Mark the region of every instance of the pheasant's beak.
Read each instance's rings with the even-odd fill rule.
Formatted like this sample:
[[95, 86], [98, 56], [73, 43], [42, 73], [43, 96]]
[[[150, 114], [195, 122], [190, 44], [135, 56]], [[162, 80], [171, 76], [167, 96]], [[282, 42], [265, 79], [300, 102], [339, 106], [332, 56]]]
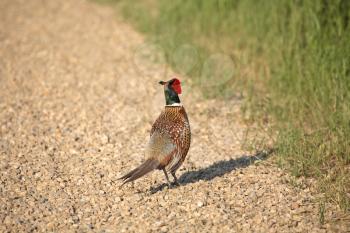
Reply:
[[163, 81], [160, 81], [159, 84], [164, 85], [167, 83]]

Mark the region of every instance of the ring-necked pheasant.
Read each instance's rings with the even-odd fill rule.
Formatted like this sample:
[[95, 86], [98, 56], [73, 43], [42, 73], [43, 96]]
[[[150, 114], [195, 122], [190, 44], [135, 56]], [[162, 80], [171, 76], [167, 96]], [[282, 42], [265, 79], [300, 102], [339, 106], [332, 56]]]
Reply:
[[119, 178], [124, 181], [122, 185], [135, 180], [155, 169], [163, 170], [169, 187], [171, 184], [167, 172], [171, 173], [174, 179], [174, 183], [178, 185], [179, 184], [175, 173], [177, 169], [181, 166], [188, 152], [190, 146], [191, 136], [189, 121], [185, 110], [181, 103], [178, 95], [181, 94], [181, 85], [179, 80], [175, 78], [166, 82], [162, 81], [158, 83], [164, 86], [164, 91], [166, 103], [165, 108], [154, 123], [150, 133], [150, 139], [146, 149], [146, 161], [138, 167], [125, 175]]

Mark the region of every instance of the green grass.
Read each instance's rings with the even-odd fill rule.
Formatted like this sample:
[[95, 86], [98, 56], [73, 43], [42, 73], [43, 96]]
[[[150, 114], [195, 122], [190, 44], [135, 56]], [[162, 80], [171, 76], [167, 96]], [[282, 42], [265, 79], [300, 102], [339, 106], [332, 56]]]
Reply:
[[[320, 193], [325, 193], [327, 200], [335, 203], [345, 210], [350, 210], [350, 1], [346, 0], [212, 0], [175, 0], [171, 1], [161, 0], [130, 1], [124, 0], [108, 0], [116, 3], [122, 15], [140, 31], [147, 35], [148, 40], [158, 44], [164, 50], [167, 61], [179, 73], [190, 77], [194, 86], [199, 86], [206, 97], [213, 98], [229, 98], [240, 90], [247, 96], [244, 109], [255, 119], [267, 114], [272, 120], [274, 129], [278, 132], [276, 143], [276, 154], [280, 165], [288, 169], [296, 176], [305, 176], [317, 178]], [[210, 55], [220, 53], [220, 55], [209, 60]]]

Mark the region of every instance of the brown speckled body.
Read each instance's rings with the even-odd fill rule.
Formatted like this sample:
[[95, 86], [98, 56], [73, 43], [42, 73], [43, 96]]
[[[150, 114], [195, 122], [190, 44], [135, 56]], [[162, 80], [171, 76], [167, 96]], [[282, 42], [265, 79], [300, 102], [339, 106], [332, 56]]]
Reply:
[[[152, 127], [150, 135], [151, 139], [149, 144], [147, 148], [147, 154], [148, 158], [153, 158], [160, 162], [159, 169], [166, 168], [166, 170], [174, 174], [181, 165], [186, 157], [190, 146], [191, 138], [190, 126], [186, 112], [183, 106], [165, 106], [165, 108], [155, 122]], [[163, 145], [155, 145], [159, 143]], [[154, 143], [155, 140], [158, 143]], [[157, 138], [162, 138], [161, 140]]]

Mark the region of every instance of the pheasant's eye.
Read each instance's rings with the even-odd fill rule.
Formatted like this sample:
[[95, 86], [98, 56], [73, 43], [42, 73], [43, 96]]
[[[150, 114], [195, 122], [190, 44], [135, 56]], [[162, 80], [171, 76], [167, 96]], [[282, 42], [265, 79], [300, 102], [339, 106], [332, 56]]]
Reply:
[[173, 84], [171, 85], [180, 85], [180, 81], [176, 78], [174, 78], [171, 83]]
[[177, 79], [176, 79], [172, 82], [171, 86], [174, 91], [178, 94], [181, 94], [182, 90], [181, 89], [181, 85], [179, 80]]

